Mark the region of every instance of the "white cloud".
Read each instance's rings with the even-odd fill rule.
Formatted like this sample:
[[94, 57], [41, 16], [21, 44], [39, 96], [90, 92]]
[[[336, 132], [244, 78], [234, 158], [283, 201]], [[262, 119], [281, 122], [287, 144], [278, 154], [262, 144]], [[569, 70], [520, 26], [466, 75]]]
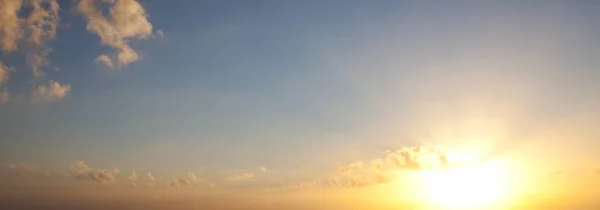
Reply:
[[132, 181], [136, 181], [138, 178], [138, 176], [136, 172], [135, 171], [131, 171], [133, 172], [128, 176], [128, 179]]
[[83, 161], [76, 161], [73, 165], [73, 167], [76, 171], [76, 177], [83, 180], [92, 180], [101, 183], [101, 184], [112, 183], [116, 182], [116, 180], [111, 171], [101, 170], [100, 169], [94, 170], [90, 167]]
[[263, 166], [258, 168], [260, 169], [259, 170], [264, 173], [265, 172], [267, 172], [267, 168]]
[[152, 24], [148, 21], [145, 9], [135, 0], [102, 1], [103, 4], [109, 3], [110, 5], [108, 17], [102, 14], [102, 8], [97, 7], [97, 1], [89, 0], [80, 0], [76, 9], [87, 21], [87, 30], [99, 36], [102, 44], [110, 46], [118, 52], [116, 56], [119, 66], [125, 66], [139, 59], [139, 55], [129, 46], [128, 41], [131, 39], [145, 39], [152, 34]]
[[73, 165], [76, 170], [80, 172], [83, 172], [93, 170], [83, 161], [75, 161], [74, 165]]
[[107, 55], [105, 54], [101, 54], [103, 55], [98, 56], [95, 60], [96, 63], [100, 63], [103, 64], [112, 69], [114, 66], [112, 59]]
[[62, 85], [59, 83], [55, 81], [50, 80], [47, 86], [41, 85], [36, 87], [33, 91], [33, 97], [32, 101], [34, 102], [38, 102], [42, 103], [47, 102], [51, 102], [56, 101], [63, 98], [69, 93], [71, 89], [71, 85]]
[[184, 178], [173, 178], [173, 179], [170, 183], [169, 181], [169, 186], [177, 188], [178, 187], [182, 187], [190, 185], [191, 183], [190, 181]]

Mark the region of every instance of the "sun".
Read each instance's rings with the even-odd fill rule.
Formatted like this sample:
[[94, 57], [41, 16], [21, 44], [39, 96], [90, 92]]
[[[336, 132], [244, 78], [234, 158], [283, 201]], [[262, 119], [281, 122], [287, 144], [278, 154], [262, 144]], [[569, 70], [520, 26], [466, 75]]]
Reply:
[[508, 181], [505, 175], [505, 169], [499, 161], [492, 160], [478, 162], [449, 167], [444, 169], [430, 170], [423, 171], [422, 177], [423, 179], [425, 198], [427, 203], [450, 209], [463, 209], [487, 207], [497, 205], [505, 197], [508, 192]]

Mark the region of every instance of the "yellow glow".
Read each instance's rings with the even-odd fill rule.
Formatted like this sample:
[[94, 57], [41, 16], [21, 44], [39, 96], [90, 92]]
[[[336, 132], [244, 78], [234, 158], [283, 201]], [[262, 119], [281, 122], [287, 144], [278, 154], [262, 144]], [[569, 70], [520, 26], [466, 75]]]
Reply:
[[452, 208], [459, 209], [485, 207], [496, 205], [503, 200], [507, 196], [509, 183], [506, 175], [506, 170], [498, 161], [490, 160], [489, 161], [452, 167], [445, 169], [424, 171], [423, 177], [426, 202], [448, 208]]

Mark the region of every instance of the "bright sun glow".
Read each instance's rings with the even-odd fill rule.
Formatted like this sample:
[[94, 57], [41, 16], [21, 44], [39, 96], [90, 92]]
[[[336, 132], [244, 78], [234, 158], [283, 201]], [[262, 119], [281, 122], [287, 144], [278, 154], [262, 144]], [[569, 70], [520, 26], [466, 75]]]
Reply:
[[423, 175], [426, 200], [430, 203], [448, 208], [462, 209], [469, 208], [475, 208], [494, 205], [501, 201], [507, 194], [508, 181], [505, 175], [506, 170], [497, 160], [488, 160], [487, 161], [450, 167], [445, 169], [433, 170], [426, 170]]

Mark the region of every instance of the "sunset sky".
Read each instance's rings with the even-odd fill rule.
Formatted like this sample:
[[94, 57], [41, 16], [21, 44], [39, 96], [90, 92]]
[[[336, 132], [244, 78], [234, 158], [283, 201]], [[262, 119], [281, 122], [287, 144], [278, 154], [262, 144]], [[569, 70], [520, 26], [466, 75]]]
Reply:
[[[481, 183], [505, 183], [501, 197], [498, 190], [492, 209], [519, 206], [523, 209], [589, 209], [600, 204], [600, 79], [600, 1], [380, 1], [328, 0], [324, 1], [112, 0], [0, 0], [0, 208], [67, 209], [344, 209], [434, 209], [455, 207], [431, 195], [462, 186], [448, 186], [450, 174], [439, 168], [459, 168], [473, 156], [475, 168], [488, 167], [482, 162], [501, 163], [491, 174], [504, 176]], [[460, 172], [457, 177], [488, 177], [474, 172]]]

